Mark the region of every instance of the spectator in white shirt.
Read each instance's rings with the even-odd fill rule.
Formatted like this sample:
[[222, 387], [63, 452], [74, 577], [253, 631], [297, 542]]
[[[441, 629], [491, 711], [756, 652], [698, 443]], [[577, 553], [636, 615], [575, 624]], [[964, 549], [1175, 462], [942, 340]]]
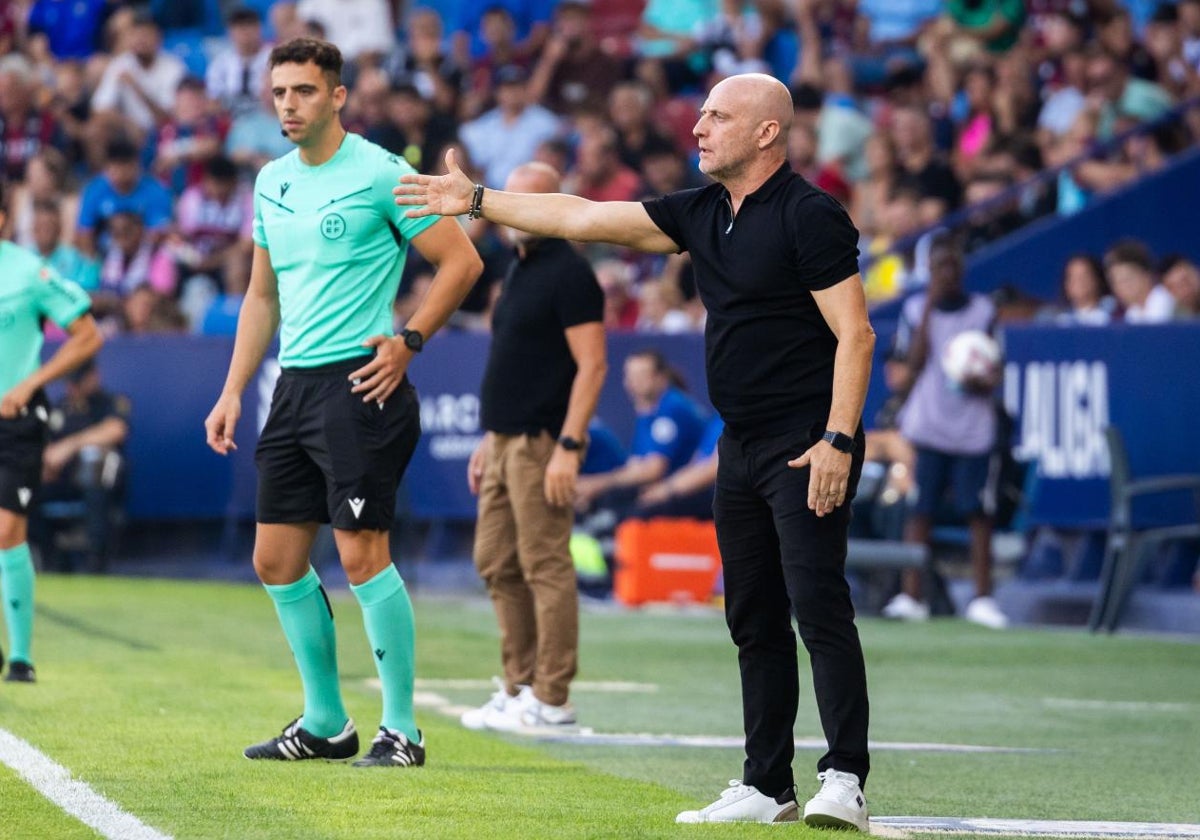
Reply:
[[161, 49], [161, 32], [150, 17], [138, 17], [132, 26], [129, 37], [130, 50], [115, 57], [108, 65], [92, 98], [93, 111], [114, 113], [127, 120], [144, 133], [150, 133], [170, 118], [170, 111], [179, 83], [186, 74], [186, 67], [179, 58]]
[[258, 92], [262, 89], [266, 75], [267, 63], [271, 47], [263, 41], [261, 18], [255, 10], [247, 8], [238, 8], [227, 17], [227, 24], [231, 46], [217, 54], [209, 65], [206, 75], [207, 97], [217, 102], [234, 115], [253, 110], [257, 107]]
[[560, 134], [560, 123], [553, 113], [538, 105], [528, 103], [528, 72], [519, 65], [505, 65], [497, 70], [494, 79], [497, 107], [460, 127], [459, 135], [473, 163], [484, 172], [484, 184], [494, 189], [501, 189], [514, 168], [533, 159], [541, 142]]
[[1157, 283], [1150, 253], [1143, 243], [1133, 239], [1122, 239], [1109, 248], [1105, 255], [1104, 263], [1109, 282], [1115, 296], [1123, 309], [1125, 322], [1136, 324], [1150, 324], [1168, 322], [1174, 317], [1175, 299], [1167, 289]]

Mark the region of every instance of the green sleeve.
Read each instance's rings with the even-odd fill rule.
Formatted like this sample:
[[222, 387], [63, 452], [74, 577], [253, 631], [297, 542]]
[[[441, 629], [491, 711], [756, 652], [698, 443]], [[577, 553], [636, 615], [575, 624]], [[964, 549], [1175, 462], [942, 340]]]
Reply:
[[36, 269], [38, 273], [37, 281], [33, 285], [38, 308], [41, 313], [64, 329], [91, 309], [91, 301], [89, 295], [75, 282], [62, 278], [54, 269], [47, 265], [42, 265]]
[[374, 192], [373, 196], [377, 207], [406, 240], [410, 241], [437, 222], [442, 217], [435, 215], [414, 218], [405, 216], [410, 207], [396, 205], [392, 189], [398, 185], [400, 176], [407, 174], [416, 174], [416, 170], [402, 158], [386, 152], [382, 155], [382, 164], [377, 169], [373, 184]]

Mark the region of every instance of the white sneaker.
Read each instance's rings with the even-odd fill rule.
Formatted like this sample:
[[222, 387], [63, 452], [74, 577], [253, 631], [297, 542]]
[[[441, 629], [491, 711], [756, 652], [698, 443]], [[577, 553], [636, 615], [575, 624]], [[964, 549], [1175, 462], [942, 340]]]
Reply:
[[1007, 617], [1000, 609], [994, 598], [988, 596], [974, 598], [968, 605], [965, 612], [965, 618], [971, 622], [992, 629], [1004, 629], [1008, 627], [1009, 622]]
[[522, 728], [522, 715], [525, 707], [536, 701], [534, 697], [530, 686], [521, 686], [517, 695], [509, 698], [502, 708], [490, 708], [483, 716], [484, 727], [489, 730], [511, 732]]
[[754, 786], [743, 785], [740, 780], [730, 780], [728, 788], [722, 792], [718, 800], [702, 809], [685, 811], [677, 814], [676, 823], [734, 822], [738, 821], [766, 823], [794, 822], [798, 820], [798, 805], [793, 799], [780, 805], [774, 798], [761, 794]]
[[818, 774], [823, 786], [814, 797], [807, 802], [804, 811], [804, 822], [811, 827], [854, 829], [865, 832], [869, 831], [869, 824], [867, 804], [856, 774], [829, 769]]
[[499, 677], [492, 677], [496, 690], [485, 704], [478, 708], [469, 710], [461, 715], [460, 720], [463, 726], [469, 729], [478, 731], [488, 728], [486, 721], [490, 715], [505, 713], [509, 704], [515, 701], [515, 698], [508, 694], [504, 683]]
[[927, 621], [931, 615], [928, 605], [913, 598], [904, 592], [900, 592], [887, 603], [882, 610], [882, 615], [886, 618], [905, 621], [920, 622]]

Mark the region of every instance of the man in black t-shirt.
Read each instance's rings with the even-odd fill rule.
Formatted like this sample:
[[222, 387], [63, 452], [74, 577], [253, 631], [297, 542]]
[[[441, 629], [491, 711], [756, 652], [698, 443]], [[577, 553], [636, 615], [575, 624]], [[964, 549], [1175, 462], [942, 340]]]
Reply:
[[125, 396], [108, 392], [102, 387], [98, 370], [92, 361], [72, 373], [67, 380], [65, 398], [50, 411], [51, 440], [43, 454], [43, 484], [38, 507], [31, 522], [31, 531], [42, 552], [43, 564], [50, 569], [65, 571], [54, 548], [53, 532], [60, 520], [48, 520], [43, 514], [42, 505], [69, 502], [82, 502], [87, 539], [83, 570], [94, 573], [106, 570], [112, 541], [113, 515], [120, 503], [125, 472], [122, 450], [128, 436], [131, 405]]
[[[578, 640], [578, 600], [575, 573], [569, 548], [576, 483], [585, 451], [587, 429], [607, 373], [602, 292], [588, 263], [564, 239], [536, 238], [512, 229], [506, 233], [518, 251], [494, 309], [492, 343], [482, 389], [482, 420], [486, 435], [468, 463], [468, 484], [480, 496], [473, 559], [493, 601], [500, 630], [504, 680], [484, 706], [462, 714], [462, 724], [472, 729], [516, 730], [525, 727], [575, 727], [576, 715], [568, 700], [570, 683], [576, 672]], [[544, 163], [531, 163], [518, 167], [507, 179], [506, 190], [522, 193], [553, 193], [561, 188], [559, 173]]]
[[720, 441], [714, 517], [724, 570], [727, 624], [739, 651], [746, 747], [743, 777], [706, 808], [679, 813], [677, 822], [751, 821], [769, 823], [799, 819], [791, 765], [799, 691], [795, 637], [789, 621], [794, 614], [810, 658], [818, 707], [829, 750], [817, 763], [822, 787], [802, 810], [807, 824], [868, 830], [867, 808], [862, 789], [868, 770], [868, 703], [863, 658], [844, 570], [850, 508], [862, 463], [863, 441], [860, 423], [874, 344], [857, 263], [857, 232], [840, 204], [792, 172], [786, 162], [786, 139], [793, 112], [790, 94], [781, 82], [764, 74], [730, 76], [712, 88], [693, 131], [699, 142], [700, 169], [717, 183], [646, 202], [592, 202], [568, 195], [521, 195], [473, 186], [449, 153], [446, 176], [403, 176], [395, 194], [411, 215], [467, 213], [544, 236], [615, 243], [655, 253], [690, 252], [699, 293], [707, 309], [706, 358], [710, 398], [727, 425]]

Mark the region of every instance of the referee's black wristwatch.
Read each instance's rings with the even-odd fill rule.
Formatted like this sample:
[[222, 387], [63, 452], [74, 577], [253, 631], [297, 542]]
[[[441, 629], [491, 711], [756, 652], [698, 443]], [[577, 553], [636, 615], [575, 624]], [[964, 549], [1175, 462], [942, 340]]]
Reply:
[[830, 444], [837, 451], [847, 454], [851, 454], [854, 449], [854, 440], [851, 436], [832, 430], [826, 430], [821, 438]]
[[423, 350], [424, 340], [423, 334], [417, 330], [404, 328], [400, 333], [402, 337], [406, 348], [415, 353], [419, 353]]

